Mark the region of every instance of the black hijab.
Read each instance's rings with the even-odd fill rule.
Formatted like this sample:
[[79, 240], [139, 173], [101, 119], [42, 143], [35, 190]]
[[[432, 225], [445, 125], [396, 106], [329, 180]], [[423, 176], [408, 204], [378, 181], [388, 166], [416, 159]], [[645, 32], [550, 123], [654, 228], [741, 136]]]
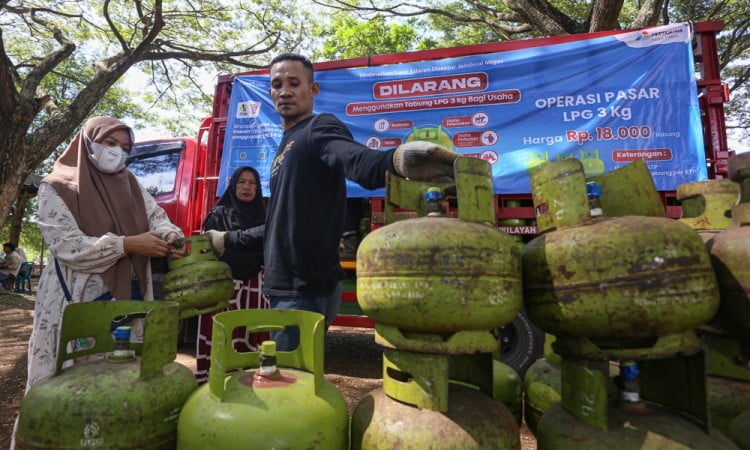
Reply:
[[[259, 174], [257, 170], [248, 166], [243, 166], [236, 169], [225, 192], [208, 214], [203, 223], [203, 230], [234, 231], [247, 229], [256, 227], [265, 223], [265, 211]], [[230, 266], [233, 278], [240, 280], [246, 280], [258, 273], [263, 263], [263, 248], [252, 250], [226, 249], [219, 259]], [[256, 183], [256, 194], [253, 200], [246, 202], [239, 199], [236, 193], [236, 189], [240, 176], [244, 171], [250, 171], [255, 175]]]
[[[204, 222], [204, 229], [214, 229], [222, 231], [230, 231], [250, 228], [265, 223], [265, 210], [259, 173], [255, 168], [247, 166], [237, 168], [230, 179], [229, 185], [214, 207], [209, 215]], [[249, 171], [254, 174], [256, 182], [256, 194], [253, 200], [249, 202], [244, 202], [237, 197], [236, 190], [237, 184], [241, 175], [244, 171]], [[213, 214], [218, 222], [211, 227], [207, 227], [209, 220]], [[229, 213], [231, 210], [233, 214]]]

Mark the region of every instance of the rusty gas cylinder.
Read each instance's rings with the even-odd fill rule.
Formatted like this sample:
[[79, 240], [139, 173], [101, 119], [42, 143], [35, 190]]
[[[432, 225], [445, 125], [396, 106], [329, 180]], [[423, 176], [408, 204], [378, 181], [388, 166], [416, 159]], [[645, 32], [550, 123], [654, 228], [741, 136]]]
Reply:
[[690, 449], [712, 450], [719, 449], [732, 450], [739, 449], [724, 434], [713, 432], [709, 433], [698, 427], [685, 416], [676, 414], [665, 407], [653, 404], [643, 405], [633, 408], [610, 408], [607, 421], [613, 426], [606, 430], [601, 430], [581, 422], [559, 403], [550, 407], [543, 415], [538, 425], [537, 442], [539, 450], [566, 450], [573, 449], [584, 450], [621, 449], [625, 450]]
[[718, 289], [708, 253], [702, 240], [692, 228], [673, 219], [652, 216], [592, 217], [585, 179], [580, 161], [571, 158], [545, 165], [531, 175], [533, 198], [541, 234], [525, 246], [522, 255], [525, 305], [533, 322], [550, 334], [606, 340], [626, 340], [653, 337], [692, 329], [710, 319], [718, 308]]
[[750, 360], [750, 291], [750, 223], [750, 153], [732, 156], [728, 161], [730, 178], [739, 184], [740, 192], [737, 204], [732, 207], [732, 226], [717, 234], [706, 243], [709, 249], [719, 285], [721, 301], [716, 321], [721, 327], [729, 331], [741, 341], [744, 354], [745, 364]]
[[748, 409], [733, 420], [729, 426], [729, 435], [733, 441], [737, 443], [742, 449], [746, 449], [750, 448], [750, 409]]
[[[439, 212], [440, 199], [438, 190], [427, 192], [427, 203], [434, 203], [436, 210], [425, 217], [397, 221], [369, 233], [360, 244], [357, 257], [357, 294], [359, 304], [363, 311], [376, 322], [418, 332], [439, 333], [463, 330], [488, 330], [497, 328], [513, 320], [521, 306], [520, 246], [514, 240], [494, 226], [493, 190], [489, 164], [475, 158], [460, 158], [460, 164], [469, 166], [463, 174], [459, 169], [456, 183], [459, 217], [447, 217]], [[395, 197], [400, 196], [391, 189], [388, 194]]]
[[[738, 249], [743, 248], [750, 234], [743, 237], [735, 233], [741, 230], [741, 224], [734, 224], [732, 211], [740, 197], [740, 184], [730, 179], [718, 179], [684, 184], [677, 187], [677, 198], [681, 203], [683, 211], [680, 221], [692, 227], [705, 241], [708, 248], [716, 248], [718, 256], [712, 254], [712, 260], [720, 290], [720, 301], [719, 312], [711, 322], [699, 328], [698, 332], [706, 352], [706, 366], [707, 400], [712, 426], [727, 434], [732, 420], [744, 411], [750, 409], [750, 367], [742, 361], [748, 359], [742, 356], [742, 346], [737, 337], [720, 325], [717, 320], [726, 314], [721, 309], [734, 309], [731, 304], [738, 300], [738, 294], [734, 288], [734, 278], [728, 276], [728, 272], [741, 267], [734, 258]], [[731, 228], [735, 228], [729, 235], [736, 234], [730, 241], [720, 239], [721, 245], [715, 247], [714, 238]], [[732, 248], [726, 249], [727, 242], [732, 242]], [[733, 169], [736, 167], [736, 159], [732, 164]], [[744, 317], [745, 324], [749, 317]], [[739, 171], [733, 170], [735, 175]]]
[[737, 201], [739, 194], [739, 185], [731, 180], [727, 179], [718, 179], [682, 184], [677, 187], [676, 197], [682, 206], [682, 214], [679, 220], [697, 231], [704, 241], [708, 241], [718, 233], [729, 228], [732, 224], [731, 210]]
[[709, 348], [707, 366], [710, 372], [718, 376], [709, 377], [709, 402], [713, 421], [717, 427], [723, 430], [742, 448], [747, 448], [750, 443], [750, 412], [747, 408], [750, 403], [750, 328], [750, 270], [747, 263], [750, 259], [750, 153], [731, 156], [728, 161], [729, 177], [740, 187], [736, 203], [731, 209], [731, 225], [725, 230], [716, 233], [706, 241], [717, 278], [720, 294], [719, 310], [710, 324], [718, 331], [711, 333], [707, 331], [703, 337]]
[[438, 449], [497, 449], [520, 450], [519, 429], [513, 415], [503, 403], [483, 394], [476, 389], [451, 383], [450, 390], [450, 409], [445, 412], [417, 408], [391, 398], [380, 387], [367, 394], [357, 406], [352, 416], [351, 431], [352, 439], [351, 446], [352, 450], [365, 449], [371, 450], [396, 448], [414, 450], [429, 448]]

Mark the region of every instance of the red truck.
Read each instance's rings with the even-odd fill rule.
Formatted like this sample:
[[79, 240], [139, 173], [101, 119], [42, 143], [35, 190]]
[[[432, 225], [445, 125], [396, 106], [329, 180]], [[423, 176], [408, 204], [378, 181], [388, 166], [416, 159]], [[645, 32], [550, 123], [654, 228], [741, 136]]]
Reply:
[[[264, 75], [267, 71], [219, 76], [215, 90], [212, 115], [201, 123], [196, 137], [172, 138], [138, 143], [130, 154], [129, 167], [165, 209], [170, 217], [188, 236], [201, 232], [201, 224], [208, 211], [215, 203], [233, 84], [236, 77], [249, 74]], [[731, 152], [728, 148], [723, 105], [728, 101], [728, 89], [721, 79], [716, 39], [723, 26], [722, 22], [692, 23], [694, 34], [693, 47], [696, 66], [697, 92], [685, 93], [698, 96], [707, 174], [709, 179], [724, 178], [727, 173], [726, 161]], [[611, 35], [619, 32], [606, 32], [504, 42], [394, 54], [319, 63], [315, 65], [316, 73], [331, 70], [361, 67], [374, 67], [409, 62], [438, 60], [449, 58], [535, 48]], [[541, 355], [544, 335], [526, 317], [523, 312], [499, 333], [503, 359], [521, 373]], [[496, 194], [497, 226], [508, 234], [521, 235], [526, 242], [536, 234], [535, 217], [530, 192]], [[341, 313], [335, 325], [373, 327], [373, 322], [361, 313], [356, 302], [354, 279], [355, 261], [343, 260], [342, 267], [352, 275], [345, 283]], [[371, 230], [383, 225], [384, 205], [382, 197], [371, 197], [368, 215]], [[661, 191], [668, 216], [680, 218], [681, 208], [673, 191]]]

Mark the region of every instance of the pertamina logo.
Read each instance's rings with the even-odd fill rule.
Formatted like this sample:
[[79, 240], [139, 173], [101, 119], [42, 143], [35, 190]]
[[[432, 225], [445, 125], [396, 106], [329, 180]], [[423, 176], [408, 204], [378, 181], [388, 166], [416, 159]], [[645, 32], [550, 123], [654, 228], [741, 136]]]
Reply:
[[104, 439], [98, 436], [100, 431], [99, 426], [96, 422], [92, 422], [85, 425], [83, 432], [83, 437], [80, 441], [80, 446], [83, 448], [94, 447], [98, 447], [104, 444]]
[[465, 92], [473, 92], [485, 90], [488, 86], [488, 77], [486, 73], [478, 72], [472, 73], [411, 79], [397, 80], [378, 82], [373, 85], [373, 94], [376, 99], [389, 99], [409, 97], [414, 97], [449, 94]]

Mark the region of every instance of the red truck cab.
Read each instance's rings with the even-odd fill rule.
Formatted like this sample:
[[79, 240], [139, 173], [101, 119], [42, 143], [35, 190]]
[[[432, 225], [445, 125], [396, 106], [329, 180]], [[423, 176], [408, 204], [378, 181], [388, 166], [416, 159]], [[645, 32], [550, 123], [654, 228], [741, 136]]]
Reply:
[[137, 142], [128, 157], [128, 169], [132, 172], [166, 212], [174, 224], [178, 225], [187, 236], [191, 235], [196, 220], [202, 221], [203, 217], [196, 217], [194, 190], [195, 174], [199, 172], [198, 167], [203, 164], [207, 147], [199, 143], [195, 138], [183, 137]]

